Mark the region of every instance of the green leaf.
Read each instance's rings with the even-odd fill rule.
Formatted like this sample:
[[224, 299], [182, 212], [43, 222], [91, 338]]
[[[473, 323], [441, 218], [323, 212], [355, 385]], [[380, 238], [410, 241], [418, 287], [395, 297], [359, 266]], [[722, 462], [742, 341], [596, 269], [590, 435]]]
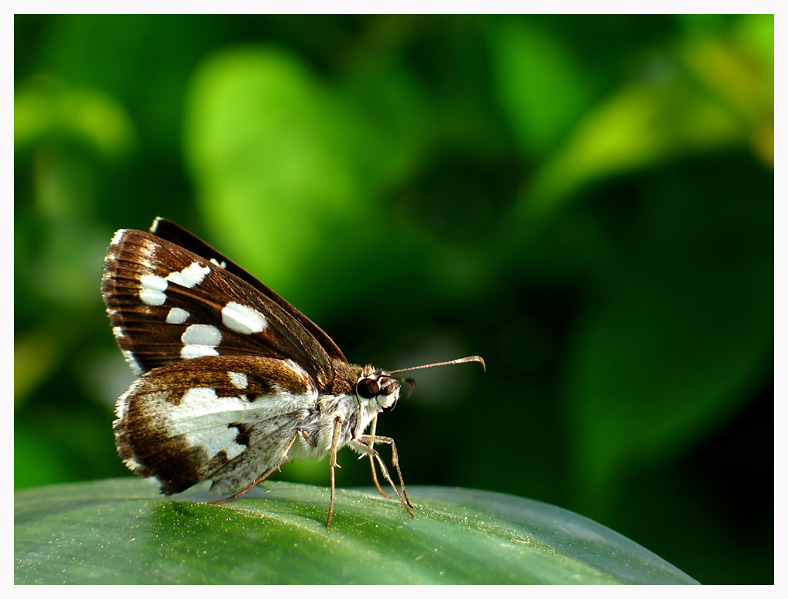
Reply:
[[[187, 124], [187, 153], [199, 192], [199, 202], [204, 215], [218, 233], [232, 232], [223, 247], [254, 272], [266, 271], [268, 283], [279, 288], [324, 248], [322, 232], [330, 221], [341, 221], [357, 196], [357, 178], [344, 158], [347, 148], [334, 95], [309, 69], [290, 53], [271, 49], [245, 48], [215, 54], [198, 71], [190, 94]], [[238, 244], [238, 239], [257, 239], [268, 251], [260, 251], [261, 245]]]
[[550, 149], [566, 132], [587, 107], [591, 100], [593, 86], [588, 74], [579, 60], [573, 57], [562, 42], [533, 22], [506, 19], [498, 22], [491, 43], [494, 73], [495, 93], [520, 147], [529, 155], [537, 155]]
[[55, 80], [35, 79], [21, 84], [16, 88], [14, 96], [14, 141], [15, 149], [34, 146], [43, 140], [68, 139], [81, 141], [108, 159], [126, 158], [137, 144], [137, 135], [132, 121], [121, 105], [113, 98], [97, 91], [71, 87]]
[[[26, 490], [16, 493], [15, 520], [15, 581], [20, 584], [105, 583], [346, 584], [358, 584], [641, 583], [696, 583], [693, 579], [630, 540], [587, 519], [554, 506], [497, 493], [435, 487], [415, 487], [410, 494], [416, 506], [414, 519], [407, 516], [398, 503], [367, 492], [338, 490], [332, 527], [325, 528], [329, 489], [269, 481], [240, 500], [219, 506], [191, 500], [162, 499], [151, 486], [138, 479], [120, 479]], [[192, 492], [192, 499], [205, 499], [203, 492]]]

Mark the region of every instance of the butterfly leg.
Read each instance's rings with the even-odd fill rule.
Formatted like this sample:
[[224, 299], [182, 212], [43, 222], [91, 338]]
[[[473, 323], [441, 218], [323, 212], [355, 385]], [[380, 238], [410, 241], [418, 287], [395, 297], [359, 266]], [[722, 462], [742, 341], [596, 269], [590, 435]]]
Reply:
[[[249, 491], [272, 474], [279, 466], [267, 469], [264, 473], [248, 486], [232, 495], [222, 499], [209, 501], [206, 503], [213, 505], [223, 504], [238, 498]], [[290, 449], [300, 434], [309, 444], [314, 444], [312, 440], [307, 433], [303, 429], [299, 428], [292, 436], [281, 455], [284, 462], [288, 461], [288, 454]]]
[[[381, 437], [365, 435], [356, 440], [352, 440], [348, 443], [358, 451], [371, 456], [376, 460], [384, 477], [391, 486], [403, 507], [410, 516], [414, 516], [411, 510], [413, 506], [405, 494], [403, 500], [403, 496], [391, 478], [385, 465], [379, 453], [369, 445], [364, 444], [369, 442], [373, 443], [382, 438]], [[392, 460], [397, 469], [403, 494], [405, 492], [404, 483], [403, 485], [401, 473], [397, 464]], [[386, 436], [381, 439], [388, 439]]]
[[[378, 491], [386, 498], [390, 498], [392, 497], [383, 490], [380, 485], [377, 477], [375, 463], [375, 459], [373, 455], [369, 454], [369, 458], [372, 474], [373, 481]], [[376, 433], [377, 413], [371, 422], [370, 435], [374, 437]], [[368, 446], [371, 449], [373, 449], [374, 443], [371, 441]], [[359, 458], [360, 460], [365, 456], [362, 454]]]
[[335, 468], [340, 467], [336, 460], [336, 457], [338, 449], [339, 439], [342, 421], [341, 417], [337, 416], [334, 421], [334, 425], [332, 437], [332, 442], [330, 458], [330, 481], [331, 485], [330, 490], [330, 499], [328, 515], [326, 523], [327, 528], [330, 524], [333, 513], [335, 497]]
[[272, 474], [276, 468], [274, 467], [268, 469], [254, 481], [249, 485], [243, 489], [223, 499], [207, 501], [207, 503], [213, 505], [220, 505], [236, 499], [247, 493], [253, 488]]
[[408, 498], [401, 471], [399, 464], [398, 454], [394, 440], [389, 437], [373, 435], [363, 435], [360, 437], [360, 441], [369, 443], [370, 448], [376, 443], [385, 443], [391, 446], [392, 456], [391, 461], [397, 472], [402, 493], [408, 506], [412, 508], [414, 507]]

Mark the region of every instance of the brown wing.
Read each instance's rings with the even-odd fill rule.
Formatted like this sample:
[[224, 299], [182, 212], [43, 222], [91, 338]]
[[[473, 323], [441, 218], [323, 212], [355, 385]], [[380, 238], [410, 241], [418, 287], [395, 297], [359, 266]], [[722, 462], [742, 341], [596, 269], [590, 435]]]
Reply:
[[151, 370], [136, 381], [117, 403], [117, 419], [114, 426], [118, 450], [129, 469], [144, 477], [155, 477], [165, 495], [177, 493], [210, 478], [219, 492], [231, 492], [248, 486], [263, 473], [284, 463], [295, 432], [313, 429], [319, 418], [317, 403], [318, 392], [310, 375], [290, 362], [268, 358], [219, 356], [183, 361]]
[[151, 227], [151, 232], [159, 237], [182, 247], [198, 255], [212, 259], [219, 263], [224, 263], [225, 269], [248, 283], [280, 307], [310, 332], [330, 358], [347, 362], [343, 353], [330, 337], [317, 325], [286, 300], [277, 294], [244, 269], [205, 242], [182, 227], [164, 218], [157, 217]]
[[295, 314], [273, 298], [226, 268], [229, 263], [223, 256], [202, 256], [153, 234], [134, 230], [120, 230], [116, 234], [106, 256], [102, 291], [116, 339], [128, 362], [139, 373], [182, 360], [206, 356], [257, 356], [292, 360], [306, 370], [322, 389], [333, 379], [331, 360], [326, 350], [311, 332]]

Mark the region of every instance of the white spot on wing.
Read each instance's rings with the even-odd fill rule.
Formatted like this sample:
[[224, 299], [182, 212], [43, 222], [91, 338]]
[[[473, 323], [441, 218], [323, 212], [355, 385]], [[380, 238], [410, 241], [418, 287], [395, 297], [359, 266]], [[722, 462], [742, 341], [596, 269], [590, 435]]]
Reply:
[[164, 292], [167, 288], [168, 284], [167, 280], [161, 277], [154, 275], [142, 275], [140, 279], [142, 287], [139, 293], [141, 300], [145, 303], [152, 306], [162, 305], [166, 300], [166, 296]]
[[182, 435], [189, 445], [200, 447], [210, 459], [225, 450], [228, 459], [233, 459], [242, 453], [247, 447], [234, 441], [239, 432], [236, 427], [230, 426], [230, 422], [238, 422], [239, 411], [244, 411], [250, 404], [236, 397], [218, 397], [215, 390], [211, 388], [192, 388], [185, 392], [179, 405], [170, 411], [168, 421], [172, 434]]
[[226, 268], [226, 262], [224, 261], [217, 261], [217, 259], [211, 257], [210, 262], [217, 266], [221, 268]]
[[247, 388], [248, 384], [248, 379], [246, 373], [233, 372], [231, 371], [227, 373], [229, 377], [231, 382], [235, 387], [239, 389], [243, 389]]
[[219, 352], [214, 347], [206, 345], [193, 344], [191, 345], [185, 345], [181, 350], [180, 354], [182, 359], [187, 360], [207, 356], [218, 356]]
[[180, 308], [175, 307], [171, 309], [166, 318], [166, 322], [172, 324], [181, 324], [185, 322], [190, 316], [189, 312]]
[[218, 328], [211, 325], [197, 324], [189, 326], [184, 332], [180, 338], [184, 345], [181, 351], [181, 357], [184, 359], [191, 359], [206, 356], [215, 356], [219, 355], [215, 347], [221, 343], [222, 335]]
[[[244, 396], [219, 397], [215, 389], [206, 387], [187, 389], [178, 405], [174, 405], [166, 412], [167, 424], [172, 435], [181, 435], [190, 446], [202, 448], [210, 458], [225, 450], [231, 460], [244, 451], [247, 447], [234, 441], [238, 434], [237, 423], [254, 423], [261, 434], [282, 437], [280, 428], [281, 424], [276, 417], [286, 414], [297, 421], [306, 418], [317, 402], [318, 392], [310, 380], [304, 394], [293, 394], [286, 390], [267, 396], [263, 402], [258, 398], [251, 402]], [[329, 450], [324, 449], [318, 457]]]
[[113, 335], [117, 338], [120, 338], [125, 337], [122, 327], [118, 326], [112, 327], [112, 329]]
[[221, 343], [222, 335], [218, 328], [211, 325], [199, 324], [193, 324], [188, 327], [181, 336], [181, 341], [186, 345], [194, 344], [201, 345], [216, 346]]
[[201, 283], [210, 271], [210, 267], [206, 266], [201, 266], [198, 262], [194, 262], [190, 265], [179, 272], [178, 271], [170, 273], [167, 278], [170, 281], [184, 287], [191, 288]]
[[229, 302], [222, 310], [222, 315], [223, 323], [232, 330], [244, 334], [250, 334], [260, 332], [266, 328], [267, 322], [263, 314], [249, 307], [233, 302]]
[[120, 242], [121, 238], [122, 238], [126, 231], [126, 229], [121, 229], [116, 231], [110, 243], [110, 246], [114, 245]]
[[138, 376], [142, 374], [143, 370], [136, 360], [135, 356], [133, 354], [130, 350], [121, 350], [125, 360], [132, 370], [134, 374]]

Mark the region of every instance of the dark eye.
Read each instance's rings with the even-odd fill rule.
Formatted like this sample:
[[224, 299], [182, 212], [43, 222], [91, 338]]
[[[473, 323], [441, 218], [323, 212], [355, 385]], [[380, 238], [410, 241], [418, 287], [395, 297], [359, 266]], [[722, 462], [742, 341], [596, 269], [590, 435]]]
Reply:
[[357, 394], [361, 397], [368, 399], [370, 399], [376, 396], [380, 393], [380, 388], [379, 384], [376, 380], [369, 378], [364, 378], [359, 381], [357, 385]]

